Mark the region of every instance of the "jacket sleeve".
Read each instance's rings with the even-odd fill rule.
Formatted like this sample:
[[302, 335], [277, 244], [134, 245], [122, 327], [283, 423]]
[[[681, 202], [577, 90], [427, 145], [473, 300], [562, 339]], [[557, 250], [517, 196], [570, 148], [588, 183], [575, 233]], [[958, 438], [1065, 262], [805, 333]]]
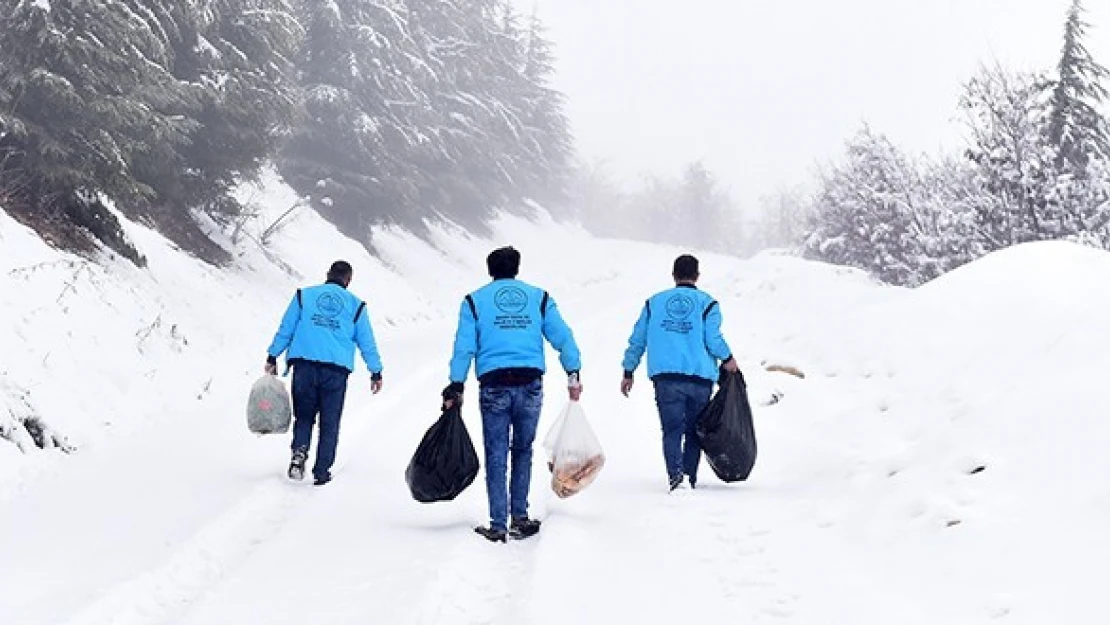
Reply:
[[284, 314], [279, 327], [267, 352], [269, 356], [276, 358], [288, 349], [292, 341], [301, 316], [301, 306], [295, 294]]
[[633, 372], [638, 368], [647, 345], [647, 333], [649, 317], [649, 303], [645, 302], [628, 342], [628, 346], [623, 359], [622, 366], [625, 372]]
[[560, 362], [563, 368], [568, 373], [581, 371], [581, 355], [571, 330], [562, 317], [553, 299], [548, 297], [546, 310], [543, 317], [543, 333], [548, 342], [560, 353]]
[[705, 345], [710, 354], [719, 360], [725, 361], [732, 357], [732, 351], [721, 333], [722, 316], [719, 305], [716, 301], [712, 301], [706, 311], [704, 325], [704, 335]]
[[454, 342], [453, 354], [450, 363], [450, 382], [465, 383], [472, 362], [477, 352], [477, 321], [465, 299], [460, 305], [459, 319]]
[[370, 320], [369, 310], [364, 306], [355, 325], [355, 339], [367, 368], [375, 378], [380, 378], [383, 367]]

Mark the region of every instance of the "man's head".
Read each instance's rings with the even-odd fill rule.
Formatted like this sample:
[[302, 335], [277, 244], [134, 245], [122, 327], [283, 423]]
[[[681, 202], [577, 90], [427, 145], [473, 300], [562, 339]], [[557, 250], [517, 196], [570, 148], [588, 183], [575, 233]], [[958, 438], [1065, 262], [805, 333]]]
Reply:
[[348, 287], [353, 276], [353, 268], [348, 262], [340, 260], [334, 262], [328, 270], [327, 281], [341, 285], [345, 288]]
[[487, 259], [487, 266], [489, 274], [493, 279], [511, 279], [516, 277], [519, 271], [520, 261], [521, 257], [520, 253], [510, 246], [497, 249], [490, 253]]
[[696, 283], [699, 277], [699, 261], [693, 256], [688, 254], [679, 256], [674, 263], [672, 275], [676, 283]]

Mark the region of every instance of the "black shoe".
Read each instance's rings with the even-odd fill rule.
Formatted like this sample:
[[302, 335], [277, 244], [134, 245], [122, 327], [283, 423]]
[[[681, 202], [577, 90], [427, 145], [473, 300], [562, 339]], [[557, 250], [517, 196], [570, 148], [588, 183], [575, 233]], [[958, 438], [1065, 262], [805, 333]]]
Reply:
[[507, 542], [507, 532], [489, 527], [476, 527], [474, 531], [488, 540], [492, 542], [500, 542], [504, 543]]
[[303, 480], [305, 472], [305, 465], [307, 457], [307, 452], [303, 450], [297, 450], [292, 453], [292, 458], [288, 470], [288, 477], [293, 480]]
[[328, 484], [331, 480], [331, 476], [318, 477], [315, 477], [313, 484], [316, 486], [320, 486]]
[[692, 476], [688, 476], [688, 482], [691, 489], [696, 489], [696, 481], [697, 483], [696, 477]]
[[669, 483], [670, 487], [670, 491], [673, 491], [680, 487], [683, 481], [683, 477], [681, 474], [676, 476], [671, 477]]
[[509, 532], [510, 536], [515, 539], [524, 539], [535, 535], [540, 531], [541, 521], [524, 517], [512, 518]]

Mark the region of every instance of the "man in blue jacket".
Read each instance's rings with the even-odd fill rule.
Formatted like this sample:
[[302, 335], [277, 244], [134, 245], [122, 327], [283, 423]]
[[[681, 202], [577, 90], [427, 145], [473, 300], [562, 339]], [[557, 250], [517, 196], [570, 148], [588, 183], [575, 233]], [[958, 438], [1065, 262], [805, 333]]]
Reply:
[[701, 451], [695, 428], [697, 416], [709, 402], [714, 382], [718, 379], [718, 360], [726, 371], [734, 372], [739, 369], [721, 332], [721, 312], [717, 301], [695, 286], [699, 276], [699, 261], [691, 255], [682, 255], [675, 260], [673, 268], [674, 288], [660, 292], [647, 300], [636, 323], [623, 359], [624, 373], [620, 391], [627, 397], [633, 386], [634, 374], [646, 349], [648, 356], [648, 376], [654, 382], [656, 402], [662, 423], [663, 451], [671, 491], [682, 487], [684, 474], [688, 478], [690, 487], [695, 488]]
[[382, 366], [365, 303], [347, 290], [353, 276], [352, 266], [344, 261], [337, 261], [330, 266], [325, 284], [298, 290], [286, 311], [267, 354], [265, 371], [274, 375], [277, 371], [277, 357], [287, 350], [287, 364], [293, 368], [292, 398], [295, 421], [292, 445], [292, 457], [288, 470], [289, 479], [303, 480], [314, 423], [319, 415], [318, 447], [313, 472], [315, 486], [327, 484], [331, 479], [330, 471], [335, 458], [340, 423], [346, 392], [348, 375], [354, 370], [354, 352], [357, 344], [371, 376], [371, 390], [375, 395], [382, 389]]
[[[461, 401], [471, 362], [475, 361], [483, 428], [486, 480], [491, 520], [490, 527], [476, 527], [477, 533], [494, 542], [505, 542], [507, 536], [521, 539], [539, 532], [540, 521], [528, 518], [528, 498], [530, 487], [533, 442], [535, 437], [543, 399], [542, 377], [545, 372], [544, 338], [560, 353], [560, 361], [568, 376], [569, 399], [577, 401], [581, 391], [579, 380], [580, 354], [571, 330], [562, 318], [554, 301], [546, 291], [515, 279], [519, 271], [520, 253], [510, 246], [493, 251], [487, 258], [487, 268], [493, 282], [466, 296], [461, 304], [450, 369], [450, 383], [443, 391], [444, 407], [448, 408]], [[511, 450], [511, 479], [506, 490], [506, 471]]]

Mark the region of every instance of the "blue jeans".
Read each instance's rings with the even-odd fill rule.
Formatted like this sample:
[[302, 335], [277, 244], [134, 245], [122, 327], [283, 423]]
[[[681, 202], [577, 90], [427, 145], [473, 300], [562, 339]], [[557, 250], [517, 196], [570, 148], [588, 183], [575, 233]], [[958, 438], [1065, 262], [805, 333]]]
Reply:
[[308, 361], [299, 361], [293, 366], [292, 393], [294, 420], [292, 449], [308, 452], [313, 428], [319, 414], [319, 433], [316, 460], [312, 471], [315, 478], [330, 479], [330, 471], [335, 459], [340, 423], [346, 392], [348, 372], [341, 367], [326, 365]]
[[661, 420], [663, 443], [663, 452], [668, 478], [674, 479], [684, 474], [688, 476], [691, 482], [696, 482], [701, 453], [700, 443], [696, 431], [696, 420], [702, 410], [709, 403], [713, 384], [686, 380], [657, 380], [655, 384], [655, 397]]
[[[538, 379], [522, 386], [484, 386], [480, 392], [480, 409], [482, 417], [487, 491], [492, 528], [506, 532], [510, 513], [514, 517], [527, 517], [533, 452], [532, 448], [537, 429], [543, 398], [542, 381]], [[506, 476], [511, 451], [511, 476], [508, 490], [506, 486]]]

